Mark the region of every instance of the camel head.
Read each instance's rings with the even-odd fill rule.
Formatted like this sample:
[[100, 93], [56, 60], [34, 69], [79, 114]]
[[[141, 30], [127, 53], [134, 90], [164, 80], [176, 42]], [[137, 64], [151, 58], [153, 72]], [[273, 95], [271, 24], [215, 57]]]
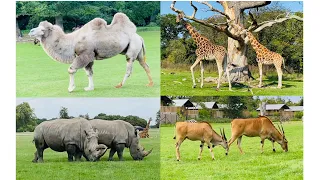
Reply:
[[43, 21], [39, 23], [38, 27], [34, 28], [30, 30], [29, 35], [30, 37], [34, 37], [38, 39], [38, 40], [42, 40], [40, 39], [48, 37], [53, 29], [53, 25], [49, 22], [47, 21]]

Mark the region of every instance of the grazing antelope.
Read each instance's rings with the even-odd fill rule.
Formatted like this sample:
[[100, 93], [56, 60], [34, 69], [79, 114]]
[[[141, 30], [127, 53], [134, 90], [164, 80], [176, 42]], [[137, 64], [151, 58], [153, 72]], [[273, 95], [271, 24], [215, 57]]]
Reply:
[[241, 119], [235, 119], [231, 122], [231, 126], [232, 136], [228, 144], [230, 146], [237, 138], [237, 145], [242, 155], [244, 153], [243, 152], [241, 148], [241, 140], [243, 135], [247, 136], [248, 137], [255, 137], [259, 136], [261, 139], [261, 153], [263, 153], [264, 140], [267, 139], [271, 141], [272, 143], [274, 153], [275, 151], [274, 142], [275, 142], [279, 143], [284, 151], [286, 152], [288, 151], [287, 140], [285, 137], [285, 133], [281, 124], [281, 129], [279, 125], [278, 124], [279, 131], [273, 124], [270, 119], [264, 116], [261, 116], [257, 118]]
[[175, 131], [176, 129], [176, 136], [173, 138], [176, 139], [176, 153], [177, 161], [180, 161], [180, 153], [179, 149], [182, 143], [185, 139], [188, 139], [192, 141], [201, 141], [200, 148], [199, 157], [198, 155], [198, 160], [200, 160], [203, 149], [203, 146], [205, 142], [208, 146], [209, 150], [213, 160], [215, 159], [214, 156], [212, 148], [215, 146], [219, 145], [223, 146], [226, 150], [226, 155], [228, 155], [229, 148], [228, 145], [227, 139], [224, 132], [224, 128], [221, 132], [221, 128], [220, 131], [220, 135], [218, 134], [213, 130], [211, 125], [207, 122], [198, 122], [194, 123], [186, 122], [177, 122], [175, 126], [176, 126]]

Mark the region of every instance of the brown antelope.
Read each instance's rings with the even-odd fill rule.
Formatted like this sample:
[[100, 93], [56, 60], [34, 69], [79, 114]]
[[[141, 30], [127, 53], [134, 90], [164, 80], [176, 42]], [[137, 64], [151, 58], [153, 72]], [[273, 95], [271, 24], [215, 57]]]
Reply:
[[244, 153], [243, 152], [241, 148], [241, 140], [243, 135], [247, 136], [248, 137], [255, 137], [259, 136], [261, 139], [261, 153], [263, 153], [264, 140], [267, 139], [271, 141], [272, 143], [274, 153], [275, 151], [274, 142], [275, 142], [279, 143], [284, 151], [286, 152], [288, 151], [287, 140], [285, 137], [285, 133], [281, 124], [281, 129], [279, 125], [278, 124], [279, 131], [273, 124], [270, 119], [264, 116], [261, 116], [257, 118], [241, 119], [235, 119], [231, 122], [231, 126], [232, 136], [228, 144], [230, 146], [237, 138], [237, 145], [242, 155]]
[[185, 139], [188, 139], [192, 141], [201, 141], [200, 148], [199, 157], [198, 155], [198, 160], [200, 160], [203, 149], [203, 146], [205, 142], [208, 146], [209, 150], [213, 160], [215, 159], [214, 156], [212, 148], [215, 146], [219, 145], [223, 146], [226, 150], [226, 155], [228, 155], [229, 148], [228, 145], [227, 139], [224, 132], [224, 128], [221, 132], [221, 128], [220, 131], [220, 135], [218, 134], [213, 130], [211, 125], [207, 122], [198, 122], [194, 123], [186, 122], [177, 122], [175, 126], [176, 126], [175, 131], [176, 129], [176, 136], [173, 138], [176, 139], [176, 153], [177, 161], [180, 161], [180, 153], [179, 149], [182, 143]]

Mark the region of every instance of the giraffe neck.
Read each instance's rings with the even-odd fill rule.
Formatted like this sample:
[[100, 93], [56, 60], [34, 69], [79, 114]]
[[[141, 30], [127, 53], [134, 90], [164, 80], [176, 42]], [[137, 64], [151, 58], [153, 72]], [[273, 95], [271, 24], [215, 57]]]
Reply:
[[255, 51], [257, 53], [267, 50], [267, 48], [261, 44], [259, 42], [250, 32], [249, 37], [249, 39], [252, 47]]
[[198, 45], [201, 36], [191, 25], [191, 24], [184, 22], [184, 25], [185, 27], [188, 31], [192, 38], [196, 43]]

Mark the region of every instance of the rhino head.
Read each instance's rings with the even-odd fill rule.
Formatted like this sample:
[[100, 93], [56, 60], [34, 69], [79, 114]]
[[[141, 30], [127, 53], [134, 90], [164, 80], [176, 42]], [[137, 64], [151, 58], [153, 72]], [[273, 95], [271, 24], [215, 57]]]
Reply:
[[106, 150], [107, 150], [107, 146], [103, 144], [98, 144], [98, 132], [94, 129], [95, 130], [90, 129], [89, 131], [83, 131], [85, 132], [84, 149], [84, 156], [87, 160], [92, 161], [96, 161], [105, 154]]
[[143, 160], [143, 158], [149, 155], [152, 151], [152, 149], [148, 151], [144, 151], [146, 150], [140, 145], [139, 144], [139, 139], [137, 138], [133, 138], [130, 148], [129, 147], [130, 153], [131, 155], [134, 160]]

